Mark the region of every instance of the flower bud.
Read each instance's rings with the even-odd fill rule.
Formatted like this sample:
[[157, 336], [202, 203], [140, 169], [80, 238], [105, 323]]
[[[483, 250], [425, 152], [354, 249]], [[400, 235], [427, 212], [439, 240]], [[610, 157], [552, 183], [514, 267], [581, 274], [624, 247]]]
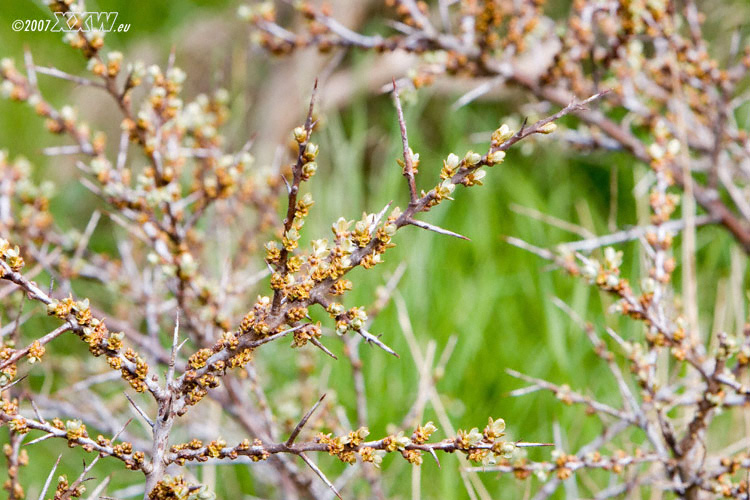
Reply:
[[543, 134], [550, 134], [556, 131], [557, 127], [557, 124], [553, 122], [549, 122], [540, 127], [539, 132]]
[[506, 155], [507, 154], [503, 151], [495, 151], [491, 153], [487, 156], [487, 161], [489, 165], [494, 165], [499, 164], [503, 162]]
[[317, 165], [316, 162], [308, 162], [303, 165], [302, 170], [303, 178], [308, 179], [314, 175], [317, 169]]
[[679, 140], [675, 139], [671, 139], [667, 144], [667, 153], [672, 156], [676, 156], [679, 152], [681, 148], [681, 145]]
[[648, 152], [652, 159], [657, 160], [662, 159], [665, 153], [663, 148], [657, 143], [652, 143], [648, 148]]
[[306, 141], [307, 137], [307, 133], [304, 127], [298, 126], [293, 131], [293, 135], [296, 142], [300, 144]]
[[609, 288], [614, 288], [618, 286], [619, 282], [619, 277], [613, 273], [611, 273], [607, 275], [606, 283]]
[[476, 165], [477, 164], [481, 161], [481, 155], [472, 151], [468, 151], [465, 156], [464, 159], [467, 165], [472, 166]]
[[483, 438], [483, 434], [475, 427], [470, 430], [466, 437], [469, 445], [473, 446], [480, 442]]
[[500, 452], [503, 458], [509, 459], [513, 457], [512, 456], [516, 448], [515, 444], [510, 442], [503, 442], [499, 449]]
[[2, 58], [0, 61], [0, 69], [3, 73], [11, 71], [14, 69], [14, 63], [13, 59], [9, 58], [5, 57], [7, 58]]
[[455, 170], [459, 164], [460, 160], [458, 156], [452, 153], [451, 154], [450, 153], [445, 161], [445, 166], [451, 169], [451, 170]]
[[343, 305], [339, 303], [331, 303], [328, 307], [327, 311], [333, 316], [338, 316], [344, 313], [345, 309]]
[[507, 124], [503, 124], [492, 134], [492, 140], [498, 144], [500, 144], [512, 137], [514, 133]]
[[315, 159], [318, 153], [318, 145], [312, 143], [308, 143], [305, 148], [304, 155], [305, 159], [309, 160], [311, 161]]
[[237, 10], [237, 14], [240, 19], [244, 21], [250, 21], [253, 16], [253, 9], [248, 5], [243, 4], [239, 6]]

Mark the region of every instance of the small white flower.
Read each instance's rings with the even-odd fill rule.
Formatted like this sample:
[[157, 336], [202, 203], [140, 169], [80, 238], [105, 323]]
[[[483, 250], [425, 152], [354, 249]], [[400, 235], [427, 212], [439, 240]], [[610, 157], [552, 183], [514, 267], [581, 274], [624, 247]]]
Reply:
[[663, 158], [665, 153], [664, 149], [657, 143], [652, 143], [648, 148], [648, 152], [650, 156], [653, 160], [658, 160]]
[[74, 109], [70, 106], [64, 106], [60, 111], [60, 115], [64, 121], [69, 122], [74, 122], [76, 118], [76, 113]]
[[503, 442], [500, 448], [500, 453], [503, 458], [507, 459], [511, 459], [516, 449], [515, 444], [510, 442]]
[[594, 280], [598, 276], [600, 268], [599, 262], [593, 259], [589, 259], [585, 261], [584, 265], [581, 270], [583, 276], [590, 280]]
[[514, 133], [511, 129], [507, 124], [502, 124], [496, 131], [496, 136], [497, 140], [501, 143], [506, 141], [513, 136]]
[[301, 144], [302, 143], [307, 139], [307, 132], [304, 127], [300, 126], [297, 126], [293, 131], [293, 136], [296, 141], [297, 142]]
[[312, 177], [315, 173], [317, 170], [317, 166], [316, 162], [308, 162], [303, 165], [302, 170], [304, 176], [308, 177]]
[[68, 420], [65, 424], [66, 430], [69, 432], [75, 432], [79, 430], [81, 428], [82, 424], [81, 420]]
[[503, 151], [498, 150], [493, 152], [489, 154], [487, 160], [490, 165], [495, 165], [499, 164], [503, 162], [506, 155], [507, 154]]
[[130, 73], [132, 73], [132, 77], [138, 79], [142, 78], [145, 75], [146, 71], [145, 67], [142, 61], [136, 61], [133, 63], [128, 64], [127, 68]]
[[98, 156], [92, 160], [90, 165], [92, 170], [95, 174], [99, 174], [105, 172], [110, 168], [110, 164], [108, 160], [102, 156]]
[[255, 159], [253, 155], [247, 152], [245, 152], [240, 155], [239, 162], [237, 163], [247, 166], [251, 166], [254, 162]]
[[343, 253], [347, 255], [352, 253], [357, 247], [356, 246], [351, 239], [347, 238], [343, 240], [340, 242], [339, 247]]
[[436, 189], [436, 193], [441, 197], [447, 197], [451, 195], [455, 189], [455, 184], [452, 183], [450, 179], [444, 179], [441, 183]]
[[460, 161], [459, 157], [453, 153], [449, 154], [445, 162], [445, 166], [452, 170], [456, 169]]
[[328, 240], [324, 239], [311, 240], [311, 244], [313, 251], [313, 255], [317, 258], [325, 258], [331, 253], [328, 249]]
[[483, 435], [476, 427], [471, 429], [467, 435], [467, 440], [470, 446], [473, 446], [478, 443], [483, 439]]
[[13, 59], [7, 57], [5, 58], [0, 59], [0, 69], [4, 72], [10, 71], [10, 70], [14, 69], [14, 63]]
[[285, 233], [285, 235], [286, 239], [290, 241], [297, 241], [300, 239], [300, 235], [298, 231], [294, 227], [290, 229]]
[[429, 435], [433, 434], [437, 429], [437, 428], [432, 421], [428, 421], [423, 427], [423, 430]]
[[613, 273], [611, 273], [607, 275], [606, 283], [609, 288], [614, 288], [618, 286], [619, 282], [619, 277]]
[[623, 251], [615, 251], [615, 249], [611, 247], [607, 247], [604, 251], [605, 263], [609, 269], [618, 269], [622, 265], [623, 259]]
[[399, 449], [403, 449], [411, 444], [411, 439], [405, 436], [403, 431], [400, 431], [395, 437], [394, 441]]
[[181, 69], [177, 67], [173, 67], [168, 70], [167, 74], [167, 78], [177, 84], [181, 84], [185, 81], [186, 77], [186, 73]]
[[309, 160], [315, 159], [318, 153], [319, 149], [318, 145], [317, 145], [313, 143], [308, 143], [305, 148], [304, 154], [306, 158], [311, 159]]
[[481, 161], [481, 155], [472, 151], [468, 151], [465, 156], [464, 159], [467, 165], [472, 166], [476, 165], [477, 164]]
[[118, 63], [122, 61], [123, 57], [123, 53], [118, 51], [112, 51], [107, 54], [107, 58], [108, 62], [113, 63]]
[[348, 221], [341, 216], [332, 226], [333, 231], [337, 236], [347, 232], [349, 228], [353, 221]]
[[499, 435], [503, 433], [506, 427], [504, 419], [500, 418], [496, 420], [490, 418], [489, 421], [490, 427], [492, 431], [495, 435]]
[[155, 79], [161, 76], [161, 69], [157, 64], [156, 66], [155, 64], [148, 67], [147, 72], [150, 78]]
[[681, 144], [679, 140], [672, 138], [667, 144], [667, 153], [671, 156], [676, 156], [679, 152], [681, 148]]
[[214, 94], [214, 98], [217, 102], [221, 104], [225, 104], [229, 102], [230, 95], [228, 90], [224, 88], [220, 88], [216, 90]]
[[252, 19], [253, 13], [253, 9], [248, 5], [242, 5], [239, 6], [237, 10], [237, 14], [240, 19], [244, 21], [248, 21]]
[[15, 87], [13, 83], [8, 80], [4, 80], [0, 86], [0, 95], [2, 95], [2, 97], [7, 98], [11, 96]]

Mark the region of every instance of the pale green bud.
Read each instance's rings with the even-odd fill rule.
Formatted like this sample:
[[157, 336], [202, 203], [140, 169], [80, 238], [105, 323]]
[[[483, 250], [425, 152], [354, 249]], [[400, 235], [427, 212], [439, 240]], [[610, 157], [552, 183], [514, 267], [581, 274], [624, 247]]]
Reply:
[[553, 122], [549, 122], [542, 126], [539, 130], [540, 133], [545, 134], [550, 134], [556, 131], [557, 129], [557, 124]]
[[468, 166], [473, 166], [477, 164], [481, 161], [481, 155], [472, 151], [470, 151], [465, 154], [464, 160]]

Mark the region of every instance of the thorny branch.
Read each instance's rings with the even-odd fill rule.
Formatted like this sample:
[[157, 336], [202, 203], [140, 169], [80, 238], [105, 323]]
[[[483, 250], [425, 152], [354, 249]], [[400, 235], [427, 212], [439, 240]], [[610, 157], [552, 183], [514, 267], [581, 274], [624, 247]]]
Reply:
[[[748, 404], [750, 391], [743, 381], [750, 363], [750, 328], [735, 336], [720, 330], [709, 344], [693, 310], [687, 322], [670, 280], [678, 262], [671, 255], [674, 231], [686, 231], [689, 242], [699, 226], [720, 223], [747, 253], [750, 243], [747, 196], [749, 137], [734, 115], [747, 99], [741, 83], [750, 65], [750, 52], [721, 66], [709, 56], [696, 7], [689, 1], [683, 11], [668, 3], [574, 2], [569, 18], [556, 24], [536, 1], [440, 2], [433, 13], [424, 2], [395, 0], [395, 35], [362, 35], [306, 1], [293, 4], [308, 22], [302, 34], [278, 25], [274, 5], [266, 1], [239, 11], [255, 28], [260, 44], [280, 55], [308, 46], [426, 54], [410, 77], [391, 81], [403, 154], [399, 162], [410, 193], [405, 209], [387, 206], [354, 222], [342, 217], [332, 225], [333, 239], [313, 239], [308, 250], [301, 249], [303, 226], [315, 201], [303, 189], [317, 171], [315, 84], [304, 124], [294, 130], [291, 163], [281, 160], [271, 169], [254, 168], [249, 142], [237, 152], [227, 152], [221, 130], [230, 110], [226, 91], [183, 102], [182, 85], [186, 77], [171, 54], [165, 68], [123, 63], [123, 54], [105, 49], [102, 33], [70, 32], [64, 40], [88, 61], [87, 77], [36, 64], [27, 49], [21, 73], [8, 58], [0, 63], [3, 95], [30, 105], [52, 133], [66, 136], [72, 143], [43, 150], [52, 157], [75, 156], [81, 183], [108, 207], [94, 213], [80, 236], [57, 228], [49, 208], [50, 189], [33, 183], [28, 162], [0, 155], [0, 278], [10, 284], [0, 292], [4, 306], [21, 293], [63, 323], [43, 334], [32, 328], [22, 300], [12, 325], [2, 326], [0, 353], [1, 420], [9, 429], [7, 488], [12, 499], [24, 496], [18, 471], [26, 459], [20, 444], [28, 431], [43, 433], [27, 445], [54, 438], [97, 454], [72, 484], [59, 478], [55, 498], [76, 497], [99, 457], [112, 457], [145, 475], [144, 499], [155, 500], [211, 493], [176, 474], [185, 463], [270, 462], [264, 477], [288, 498], [341, 496], [340, 479], [332, 482], [310, 456], [327, 453], [346, 463], [379, 464], [384, 453], [397, 453], [414, 466], [422, 463], [422, 454], [455, 453], [483, 466], [462, 471], [468, 494], [489, 497], [474, 473], [486, 470], [513, 474], [521, 480], [534, 473], [545, 481], [535, 498], [546, 498], [569, 476], [594, 469], [631, 470], [633, 481], [601, 491], [606, 496], [649, 483], [685, 498], [747, 495], [747, 454], [710, 454], [705, 444], [716, 413]], [[385, 305], [345, 308], [340, 300], [353, 286], [346, 278], [355, 267], [369, 269], [381, 263], [398, 230], [408, 225], [464, 239], [469, 238], [422, 220], [420, 214], [451, 198], [457, 185], [480, 186], [488, 168], [502, 164], [510, 147], [535, 134], [553, 134], [558, 120], [575, 112], [582, 124], [568, 136], [575, 145], [626, 152], [652, 169], [648, 200], [652, 217], [631, 228], [545, 249], [513, 237], [507, 239], [583, 279], [616, 301], [612, 311], [643, 325], [644, 339], [626, 339], [608, 327], [609, 342], [561, 301], [554, 300], [581, 327], [613, 376], [622, 404], [606, 404], [580, 390], [513, 372], [531, 385], [513, 392], [517, 396], [542, 389], [600, 416], [606, 430], [574, 455], [555, 449], [552, 461], [528, 462], [516, 450], [545, 444], [507, 440], [503, 419], [490, 419], [485, 429], [453, 430], [432, 381], [435, 344], [423, 355], [412, 336], [407, 339], [425, 391], [407, 416], [414, 431], [367, 441], [367, 395], [358, 348], [362, 340], [398, 357], [384, 336], [371, 333], [372, 319]], [[425, 85], [441, 75], [464, 75], [478, 84], [458, 102], [463, 105], [507, 84], [563, 109], [515, 131], [506, 123], [493, 132], [487, 153], [450, 154], [443, 162], [437, 186], [418, 191], [419, 155], [411, 149], [399, 93]], [[332, 411], [338, 402], [319, 400], [294, 426], [282, 424], [260, 384], [267, 382], [251, 363], [262, 345], [289, 337], [296, 348], [311, 344], [336, 359], [320, 339], [327, 330], [311, 318], [310, 307], [322, 307], [343, 337], [355, 384], [358, 430], [352, 430]], [[66, 331], [77, 336], [146, 399], [125, 398], [146, 424], [146, 435], [126, 441], [89, 436], [86, 424], [117, 421], [91, 386], [114, 380], [81, 363], [84, 380], [74, 384], [93, 401], [91, 408], [40, 396], [35, 404], [21, 389], [20, 362], [45, 362]], [[105, 135], [90, 128], [69, 105], [56, 110], [41, 94], [38, 78], [49, 77], [106, 94], [118, 111], [122, 130], [114, 162], [108, 158]], [[108, 287], [133, 317], [105, 319], [107, 307], [72, 298], [82, 279]], [[117, 259], [89, 248], [102, 213], [124, 230]], [[607, 246], [638, 239], [642, 244], [646, 267], [637, 289], [627, 279], [621, 252]], [[232, 446], [186, 413], [203, 400], [219, 406], [220, 424], [239, 437]], [[419, 421], [428, 401], [435, 408], [447, 438], [430, 442], [437, 426]], [[673, 218], [683, 190], [688, 203], [694, 198], [705, 213]], [[621, 435], [645, 437], [638, 445], [612, 451]], [[301, 367], [297, 400], [315, 392]], [[374, 496], [385, 497], [372, 469], [363, 469]], [[247, 306], [268, 275], [272, 293]], [[71, 1], [53, 0], [49, 5], [54, 12], [71, 13]], [[263, 244], [268, 272], [249, 257]], [[538, 71], [524, 64], [524, 56], [549, 63]], [[286, 186], [286, 214], [280, 221], [276, 209]], [[193, 439], [173, 444], [177, 424]], [[66, 421], [46, 415], [65, 411], [81, 417]], [[49, 275], [49, 292], [33, 281]], [[307, 428], [337, 430], [309, 436]], [[25, 415], [25, 398], [36, 418]], [[644, 49], [654, 54], [652, 62], [643, 58]], [[166, 369], [161, 385], [157, 367]]]

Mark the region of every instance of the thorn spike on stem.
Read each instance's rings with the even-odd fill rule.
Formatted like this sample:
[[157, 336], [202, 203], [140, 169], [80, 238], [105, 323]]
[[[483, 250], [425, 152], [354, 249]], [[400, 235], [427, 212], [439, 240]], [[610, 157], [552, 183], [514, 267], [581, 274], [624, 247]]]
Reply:
[[468, 241], [472, 241], [469, 238], [460, 234], [440, 227], [426, 222], [415, 219], [410, 219], [408, 222], [409, 224], [431, 231], [441, 234], [450, 236]]
[[332, 491], [340, 500], [344, 499], [333, 484], [317, 466], [303, 453], [299, 453], [300, 458], [307, 464]]
[[59, 464], [63, 455], [59, 455], [48, 476], [45, 482], [39, 497], [39, 500], [44, 500], [46, 494], [51, 484], [52, 479]]
[[384, 343], [376, 336], [372, 334], [363, 328], [356, 330], [369, 344], [374, 344], [386, 352], [398, 358], [401, 358], [394, 350]]
[[321, 350], [327, 355], [335, 360], [338, 360], [337, 356], [330, 351], [327, 347], [318, 340], [314, 338], [311, 338], [310, 341], [311, 343]]
[[412, 155], [409, 147], [406, 124], [395, 79], [392, 79], [394, 100], [396, 105], [398, 121], [401, 135], [404, 161], [404, 170], [403, 175], [407, 178], [410, 194], [410, 204], [416, 204], [418, 200]]
[[290, 435], [290, 436], [286, 442], [286, 446], [291, 446], [297, 437], [312, 415], [322, 402], [326, 396], [325, 392], [308, 412], [304, 415]]
[[441, 469], [441, 464], [437, 455], [434, 449], [433, 448], [429, 448], [429, 451], [432, 456], [436, 462], [439, 469], [440, 467]]
[[154, 428], [154, 423], [145, 413], [135, 402], [127, 393], [124, 393], [125, 396], [130, 403], [136, 411], [146, 422], [152, 428]]

